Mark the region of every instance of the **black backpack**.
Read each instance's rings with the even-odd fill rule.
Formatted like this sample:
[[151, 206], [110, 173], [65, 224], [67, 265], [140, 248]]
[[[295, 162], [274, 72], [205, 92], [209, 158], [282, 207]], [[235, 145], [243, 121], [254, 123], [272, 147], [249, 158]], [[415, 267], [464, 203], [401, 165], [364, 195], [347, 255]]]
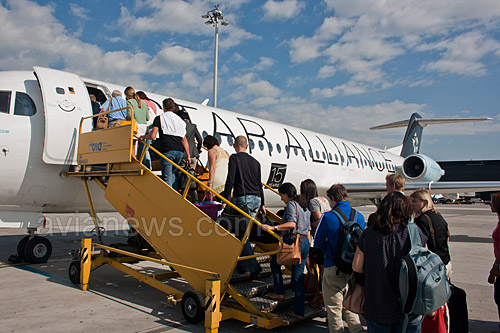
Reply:
[[[352, 264], [359, 240], [363, 231], [357, 220], [358, 214], [356, 210], [351, 208], [349, 220], [342, 211], [337, 207], [330, 211], [338, 217], [341, 224], [339, 232], [339, 238], [337, 244], [337, 249], [335, 258], [333, 260], [337, 268], [337, 275], [339, 271], [349, 274], [352, 274]], [[331, 247], [332, 252], [333, 254], [333, 249]]]

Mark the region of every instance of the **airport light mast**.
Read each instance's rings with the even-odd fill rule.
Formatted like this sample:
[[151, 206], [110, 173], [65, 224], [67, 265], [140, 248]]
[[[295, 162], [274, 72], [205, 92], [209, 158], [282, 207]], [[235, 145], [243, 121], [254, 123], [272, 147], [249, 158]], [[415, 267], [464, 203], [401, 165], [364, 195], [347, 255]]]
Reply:
[[228, 23], [224, 21], [223, 15], [221, 10], [219, 9], [219, 5], [216, 5], [214, 10], [208, 11], [206, 15], [202, 15], [202, 18], [209, 19], [204, 23], [208, 25], [213, 25], [215, 28], [215, 39], [214, 62], [214, 66], [213, 89], [213, 101], [212, 103], [213, 107], [217, 107], [217, 82], [218, 60], [218, 41], [219, 23], [224, 26], [228, 26]]

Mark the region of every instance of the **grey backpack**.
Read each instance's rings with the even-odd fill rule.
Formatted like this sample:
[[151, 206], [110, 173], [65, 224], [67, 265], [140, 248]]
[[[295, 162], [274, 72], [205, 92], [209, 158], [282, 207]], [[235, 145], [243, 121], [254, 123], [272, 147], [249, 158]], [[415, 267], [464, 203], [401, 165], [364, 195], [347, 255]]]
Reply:
[[409, 314], [418, 315], [426, 315], [430, 314], [438, 309], [447, 302], [451, 294], [449, 283], [446, 273], [446, 269], [444, 264], [438, 255], [423, 247], [418, 231], [418, 227], [413, 223], [408, 223], [408, 231], [411, 242], [411, 251], [401, 261], [401, 266], [399, 276], [399, 282], [400, 300], [407, 320]]

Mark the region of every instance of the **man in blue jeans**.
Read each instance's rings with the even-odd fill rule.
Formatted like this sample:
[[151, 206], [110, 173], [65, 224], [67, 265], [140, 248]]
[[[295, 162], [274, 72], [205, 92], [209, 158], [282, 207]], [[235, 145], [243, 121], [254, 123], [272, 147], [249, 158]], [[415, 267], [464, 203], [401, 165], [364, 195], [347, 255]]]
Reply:
[[[246, 152], [248, 145], [247, 139], [243, 136], [238, 136], [235, 140], [234, 147], [236, 154], [231, 155], [229, 160], [228, 171], [224, 191], [220, 194], [224, 197], [229, 199], [234, 188], [232, 196], [233, 203], [240, 208], [247, 207], [251, 217], [255, 217], [259, 211], [266, 215], [264, 203], [264, 196], [261, 181], [261, 170], [260, 163]], [[262, 270], [258, 261], [254, 258], [238, 262], [238, 270], [242, 272], [250, 272], [250, 279], [256, 278]], [[254, 254], [248, 239], [242, 250], [241, 256], [249, 256]], [[243, 234], [243, 230], [239, 233]]]
[[[359, 315], [354, 313], [343, 307], [343, 301], [347, 291], [347, 285], [351, 275], [352, 274], [340, 271], [336, 266], [334, 260], [337, 255], [337, 247], [342, 223], [338, 216], [333, 212], [333, 209], [339, 208], [346, 217], [350, 217], [351, 209], [346, 188], [340, 184], [334, 184], [327, 191], [327, 196], [331, 203], [333, 208], [331, 212], [325, 212], [322, 217], [318, 225], [314, 238], [314, 247], [320, 250], [324, 251], [324, 271], [322, 283], [323, 300], [327, 311], [328, 323], [330, 333], [335, 333], [344, 332], [344, 326], [342, 316], [344, 316], [350, 332], [356, 333], [365, 331], [360, 321]], [[357, 222], [363, 230], [365, 226], [363, 214], [357, 213]]]
[[[186, 137], [186, 123], [173, 112], [176, 110], [176, 104], [171, 98], [167, 98], [163, 102], [164, 113], [154, 119], [153, 126], [150, 133], [142, 137], [142, 139], [146, 139], [153, 140], [159, 132], [160, 144], [161, 142], [160, 152], [175, 164], [179, 165], [185, 152], [189, 161], [190, 157], [188, 143]], [[178, 190], [177, 178], [175, 173], [176, 169], [172, 164], [165, 159], [161, 158], [162, 179], [170, 186], [174, 189]]]

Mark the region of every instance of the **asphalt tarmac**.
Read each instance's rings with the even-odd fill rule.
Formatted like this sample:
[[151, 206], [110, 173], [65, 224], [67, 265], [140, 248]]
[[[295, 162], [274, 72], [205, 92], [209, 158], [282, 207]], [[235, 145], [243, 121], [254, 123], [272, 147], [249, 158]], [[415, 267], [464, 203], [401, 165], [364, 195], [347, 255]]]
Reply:
[[[204, 332], [203, 324], [191, 325], [184, 320], [179, 306], [170, 305], [164, 294], [149, 286], [108, 266], [101, 267], [91, 273], [89, 291], [82, 291], [68, 280], [68, 266], [71, 260], [70, 250], [79, 248], [81, 237], [88, 237], [93, 225], [87, 214], [66, 214], [62, 215], [47, 215], [47, 228], [42, 231], [53, 243], [53, 255], [47, 263], [30, 265], [10, 265], [7, 261], [8, 257], [16, 252], [17, 243], [25, 234], [25, 230], [0, 228], [0, 332], [102, 332]], [[450, 247], [453, 266], [452, 283], [466, 290], [468, 306], [470, 332], [497, 332], [499, 327], [497, 308], [493, 299], [493, 286], [487, 283], [488, 272], [494, 260], [491, 234], [497, 223], [497, 216], [490, 212], [489, 206], [482, 204], [468, 205], [442, 205], [436, 206], [448, 222], [451, 234]], [[126, 226], [118, 214], [98, 214], [106, 223], [105, 243], [124, 242]], [[305, 330], [313, 332], [327, 331], [326, 316], [321, 316], [293, 325], [272, 330], [276, 332], [297, 332]], [[235, 320], [229, 320], [220, 323], [220, 332], [270, 332]], [[357, 207], [366, 217], [375, 209], [371, 206]], [[155, 271], [154, 264], [142, 263], [143, 270]]]

